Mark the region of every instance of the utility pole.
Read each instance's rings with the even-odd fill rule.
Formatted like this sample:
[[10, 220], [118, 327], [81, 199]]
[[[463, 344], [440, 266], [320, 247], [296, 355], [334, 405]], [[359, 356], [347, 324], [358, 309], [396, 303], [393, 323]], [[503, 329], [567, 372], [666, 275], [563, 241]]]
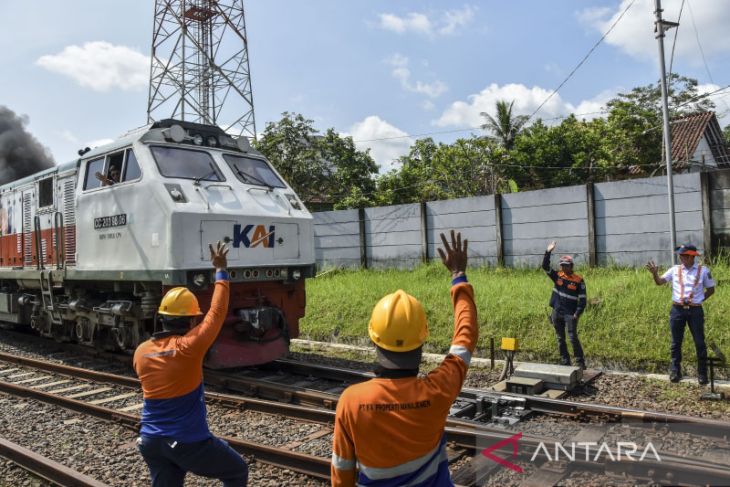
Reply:
[[668, 197], [670, 226], [671, 248], [670, 252], [672, 263], [676, 263], [676, 257], [674, 253], [677, 244], [676, 239], [674, 194], [672, 164], [672, 151], [668, 101], [668, 94], [665, 63], [664, 52], [664, 43], [665, 31], [673, 27], [677, 28], [679, 24], [675, 22], [664, 21], [662, 17], [661, 0], [655, 0], [655, 31], [658, 42], [659, 50], [659, 60], [661, 77], [660, 79], [661, 87], [663, 122], [664, 148], [666, 162]]
[[154, 21], [151, 52], [151, 63], [148, 105], [148, 122], [168, 118], [215, 125], [219, 125], [231, 135], [254, 138], [256, 134], [243, 0], [155, 0]]

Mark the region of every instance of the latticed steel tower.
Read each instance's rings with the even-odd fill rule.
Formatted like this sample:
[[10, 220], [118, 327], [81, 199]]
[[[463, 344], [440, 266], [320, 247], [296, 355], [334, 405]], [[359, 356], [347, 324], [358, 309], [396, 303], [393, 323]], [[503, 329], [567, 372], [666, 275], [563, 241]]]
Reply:
[[232, 135], [255, 136], [255, 124], [243, 0], [155, 0], [155, 16], [151, 59], [150, 82], [148, 102], [148, 121], [173, 118], [194, 122], [218, 125]]

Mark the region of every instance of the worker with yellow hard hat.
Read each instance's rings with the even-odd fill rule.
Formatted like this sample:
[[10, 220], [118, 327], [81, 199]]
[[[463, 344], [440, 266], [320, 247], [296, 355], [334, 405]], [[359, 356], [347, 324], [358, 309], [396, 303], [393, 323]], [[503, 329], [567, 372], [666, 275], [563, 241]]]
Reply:
[[455, 329], [449, 353], [439, 366], [426, 375], [418, 376], [423, 345], [428, 335], [427, 316], [422, 304], [414, 297], [401, 290], [384, 296], [373, 309], [368, 330], [377, 352], [376, 378], [348, 387], [340, 397], [336, 412], [331, 469], [332, 486], [392, 486], [399, 485], [440, 486], [452, 485], [449, 472], [444, 428], [451, 405], [460, 392], [478, 338], [477, 315], [472, 288], [465, 275], [468, 242], [451, 230], [451, 245], [442, 233], [443, 249], [437, 249], [442, 261], [452, 274], [451, 294], [455, 315]]
[[220, 479], [226, 487], [243, 486], [247, 484], [248, 468], [242, 457], [226, 443], [211, 434], [207, 424], [202, 372], [204, 355], [218, 336], [228, 311], [229, 291], [228, 274], [226, 270], [228, 249], [218, 241], [215, 249], [210, 245], [211, 261], [216, 270], [216, 281], [210, 309], [201, 323], [197, 324], [202, 313], [196, 296], [185, 287], [177, 287], [169, 290], [163, 298], [157, 312], [163, 330], [154, 334], [151, 339], [144, 342], [135, 351], [133, 365], [142, 385], [144, 401], [138, 447], [149, 468], [153, 486], [183, 486], [187, 471], [201, 476]]

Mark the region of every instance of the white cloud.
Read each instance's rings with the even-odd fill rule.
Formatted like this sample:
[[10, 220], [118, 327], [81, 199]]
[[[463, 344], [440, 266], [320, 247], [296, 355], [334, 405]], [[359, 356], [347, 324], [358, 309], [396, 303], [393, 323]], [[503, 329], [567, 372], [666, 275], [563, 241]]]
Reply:
[[82, 46], [73, 45], [65, 47], [59, 54], [45, 55], [36, 60], [36, 64], [46, 69], [72, 78], [82, 86], [101, 92], [106, 92], [116, 88], [124, 90], [132, 90], [147, 87], [150, 64], [149, 57], [137, 51], [125, 46], [116, 46], [104, 41], [87, 42]]
[[412, 12], [403, 17], [388, 13], [379, 15], [380, 19], [379, 25], [382, 29], [400, 33], [411, 31], [423, 33], [430, 33], [433, 28], [429, 19], [425, 14]]
[[[530, 88], [524, 85], [514, 83], [501, 86], [492, 83], [477, 94], [470, 95], [466, 101], [455, 101], [432, 124], [441, 127], [479, 127], [485, 122], [481, 112], [486, 112], [494, 117], [496, 101], [503, 100], [511, 103], [514, 99], [513, 115], [531, 115], [550, 94], [551, 90], [536, 86]], [[541, 118], [549, 123], [559, 123], [560, 118], [574, 112], [580, 119], [590, 119], [599, 116], [598, 112], [604, 108], [606, 103], [615, 95], [616, 91], [607, 90], [590, 99], [582, 101], [575, 105], [562, 99], [559, 94], [553, 95], [537, 114], [535, 118]]]
[[464, 27], [472, 21], [476, 13], [477, 8], [467, 5], [459, 10], [451, 10], [444, 13], [442, 26], [439, 30], [440, 34], [448, 35], [453, 34], [456, 30], [458, 28]]
[[393, 67], [392, 76], [399, 80], [403, 89], [407, 91], [421, 94], [431, 98], [436, 98], [440, 96], [448, 90], [448, 86], [443, 82], [439, 80], [429, 83], [419, 81], [411, 82], [411, 72], [409, 68], [409, 58], [397, 53], [385, 61]]
[[[727, 34], [727, 27], [730, 22], [730, 9], [725, 5], [721, 8], [719, 2], [705, 1], [694, 1], [690, 5], [687, 1], [681, 18], [674, 59], [682, 59], [701, 64], [701, 58], [692, 21], [693, 16], [704, 52], [708, 56], [719, 53], [730, 53], [730, 38]], [[626, 13], [606, 39], [607, 43], [618, 47], [631, 56], [635, 58], [656, 62], [657, 44], [654, 34], [654, 0], [636, 0], [634, 4]], [[578, 13], [578, 19], [585, 25], [602, 33], [606, 32], [632, 0], [622, 0], [621, 4], [613, 8], [589, 8]], [[678, 19], [681, 1], [663, 2], [663, 19], [673, 21]], [[665, 42], [668, 64], [671, 44], [677, 31], [673, 29], [666, 33]]]
[[475, 16], [477, 8], [466, 4], [463, 8], [427, 14], [419, 12], [411, 12], [402, 16], [391, 13], [385, 13], [379, 14], [378, 28], [402, 34], [412, 32], [429, 35], [451, 35], [457, 32], [457, 30], [464, 27], [470, 23]]
[[371, 115], [359, 122], [353, 124], [349, 131], [358, 149], [362, 150], [369, 149], [372, 157], [380, 166], [382, 171], [386, 171], [392, 168], [399, 157], [408, 153], [410, 147], [414, 141], [407, 133], [385, 121], [376, 115]]

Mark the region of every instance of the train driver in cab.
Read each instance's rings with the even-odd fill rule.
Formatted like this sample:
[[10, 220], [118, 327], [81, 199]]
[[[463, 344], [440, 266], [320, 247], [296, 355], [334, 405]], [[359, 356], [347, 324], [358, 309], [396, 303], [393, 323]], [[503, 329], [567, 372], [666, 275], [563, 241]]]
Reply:
[[95, 177], [101, 181], [103, 186], [110, 186], [120, 182], [120, 169], [116, 166], [111, 166], [108, 173], [108, 177], [99, 172], [95, 172]]

